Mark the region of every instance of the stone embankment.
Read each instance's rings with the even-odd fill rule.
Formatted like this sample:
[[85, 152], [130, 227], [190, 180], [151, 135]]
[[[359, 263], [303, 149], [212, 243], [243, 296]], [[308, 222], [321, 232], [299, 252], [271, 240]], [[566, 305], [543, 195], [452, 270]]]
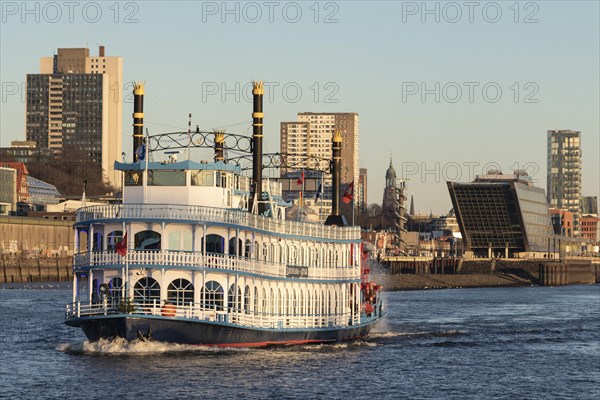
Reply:
[[[383, 285], [383, 291], [458, 288], [531, 286], [535, 285], [546, 286], [554, 286], [570, 284], [589, 284], [600, 283], [600, 260], [580, 261], [547, 262], [543, 261], [495, 259], [497, 260], [462, 260], [456, 263], [456, 268], [446, 268], [444, 272], [439, 268], [435, 269], [435, 261], [428, 265], [419, 265], [413, 269], [411, 264], [403, 265], [390, 265], [375, 269], [373, 276], [374, 280]], [[395, 273], [391, 271], [406, 271], [403, 273]]]
[[61, 257], [25, 257], [18, 255], [2, 255], [0, 258], [0, 283], [48, 282], [70, 281], [72, 278], [72, 265], [73, 258], [69, 256]]

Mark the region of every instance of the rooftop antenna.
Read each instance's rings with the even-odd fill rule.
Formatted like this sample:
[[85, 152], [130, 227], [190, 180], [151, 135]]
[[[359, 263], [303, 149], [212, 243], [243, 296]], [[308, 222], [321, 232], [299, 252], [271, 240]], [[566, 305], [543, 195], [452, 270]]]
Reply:
[[188, 128], [188, 137], [187, 154], [187, 158], [189, 162], [190, 160], [190, 154], [191, 136], [191, 129], [192, 119], [192, 115], [193, 114], [189, 113]]

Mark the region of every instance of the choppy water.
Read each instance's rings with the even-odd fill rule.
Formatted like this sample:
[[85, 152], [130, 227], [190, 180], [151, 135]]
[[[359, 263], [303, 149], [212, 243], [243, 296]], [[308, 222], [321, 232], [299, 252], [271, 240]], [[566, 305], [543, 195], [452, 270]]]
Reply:
[[96, 399], [119, 398], [199, 398], [214, 399], [242, 398], [303, 399], [313, 398], [354, 399], [405, 398], [414, 399], [515, 398], [542, 399], [600, 399], [600, 286], [583, 286], [441, 290], [386, 293], [389, 318], [369, 340], [349, 344], [315, 345], [262, 349], [218, 349], [155, 343], [125, 343], [121, 341], [88, 343], [81, 332], [62, 323], [64, 304], [70, 300], [70, 291], [46, 286], [42, 289], [0, 290], [0, 398], [14, 399], [45, 398]]

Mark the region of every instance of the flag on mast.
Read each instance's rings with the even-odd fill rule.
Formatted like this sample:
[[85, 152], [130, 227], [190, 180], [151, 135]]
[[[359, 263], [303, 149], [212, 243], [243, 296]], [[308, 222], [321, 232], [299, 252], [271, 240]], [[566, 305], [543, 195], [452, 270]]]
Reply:
[[303, 169], [300, 176], [300, 177], [297, 181], [297, 185], [303, 185], [304, 181], [304, 176], [305, 178], [304, 171]]
[[125, 232], [125, 234], [121, 241], [117, 242], [115, 246], [115, 249], [118, 254], [123, 257], [126, 255], [127, 251], [127, 232]]
[[352, 182], [348, 187], [345, 192], [342, 199], [345, 204], [349, 204], [353, 199], [354, 191], [354, 181], [352, 181]]

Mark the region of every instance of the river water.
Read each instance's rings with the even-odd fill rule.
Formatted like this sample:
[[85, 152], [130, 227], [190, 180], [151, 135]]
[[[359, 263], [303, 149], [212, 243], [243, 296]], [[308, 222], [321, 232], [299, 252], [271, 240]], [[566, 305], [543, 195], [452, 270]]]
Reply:
[[314, 345], [259, 349], [218, 349], [169, 344], [108, 342], [88, 343], [80, 331], [63, 325], [64, 304], [70, 301], [70, 290], [52, 283], [33, 288], [0, 289], [0, 398], [15, 399], [54, 398], [84, 399], [135, 398], [160, 399], [181, 398], [226, 399], [232, 398], [309, 399], [490, 399], [600, 399], [600, 286], [533, 287], [397, 292], [385, 293], [389, 317], [368, 340], [334, 345]]

